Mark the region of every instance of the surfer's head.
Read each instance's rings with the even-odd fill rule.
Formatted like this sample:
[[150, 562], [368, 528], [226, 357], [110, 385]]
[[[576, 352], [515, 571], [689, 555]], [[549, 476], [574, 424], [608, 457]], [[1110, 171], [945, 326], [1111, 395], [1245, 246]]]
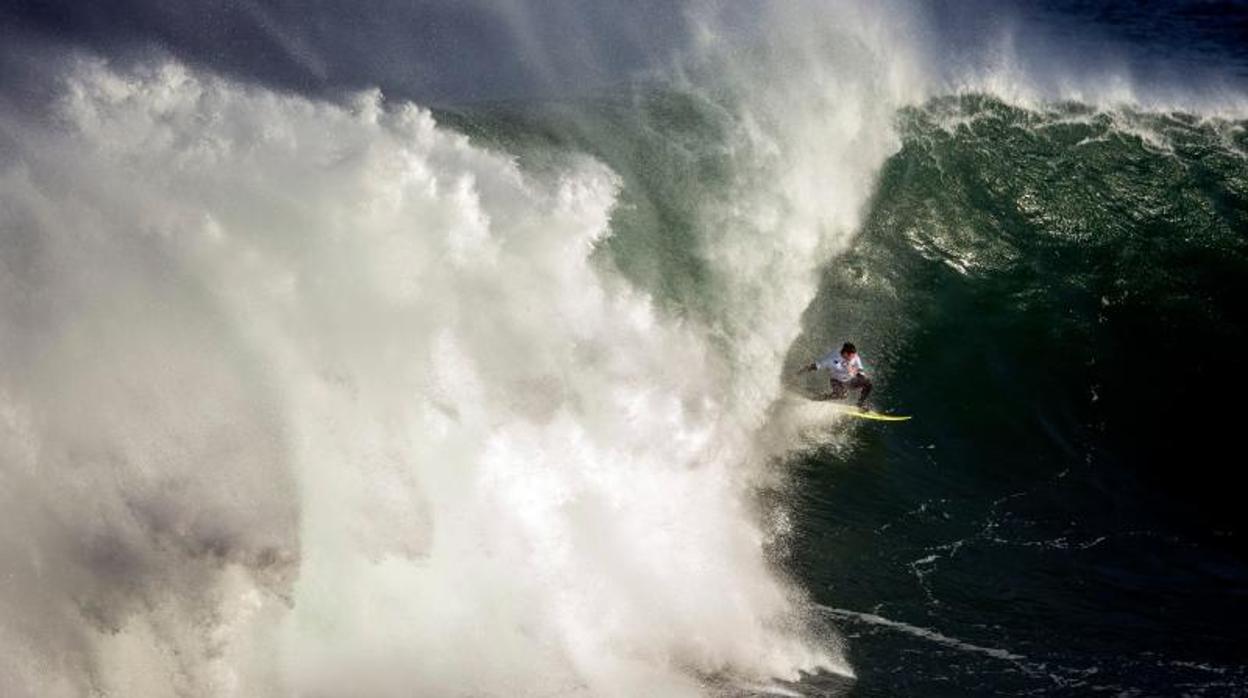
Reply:
[[857, 353], [855, 345], [853, 343], [845, 342], [841, 349], [840, 353], [844, 358], [848, 359]]

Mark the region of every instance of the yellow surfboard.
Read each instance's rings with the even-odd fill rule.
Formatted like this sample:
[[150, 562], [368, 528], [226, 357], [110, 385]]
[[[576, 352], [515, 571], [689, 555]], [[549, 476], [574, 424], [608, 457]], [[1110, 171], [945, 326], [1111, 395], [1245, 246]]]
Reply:
[[835, 409], [839, 412], [848, 416], [877, 421], [906, 421], [911, 419], [911, 416], [886, 414], [873, 411], [865, 411], [855, 406], [837, 402], [828, 402], [827, 404]]

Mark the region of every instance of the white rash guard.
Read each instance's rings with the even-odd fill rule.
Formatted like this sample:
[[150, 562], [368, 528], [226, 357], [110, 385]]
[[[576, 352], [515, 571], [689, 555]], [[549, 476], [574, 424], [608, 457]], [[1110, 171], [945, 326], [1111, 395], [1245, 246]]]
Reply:
[[833, 379], [842, 382], [848, 382], [856, 375], [864, 371], [864, 367], [859, 354], [855, 354], [851, 360], [847, 361], [843, 359], [839, 351], [831, 352], [815, 362], [816, 369], [825, 369], [830, 371]]

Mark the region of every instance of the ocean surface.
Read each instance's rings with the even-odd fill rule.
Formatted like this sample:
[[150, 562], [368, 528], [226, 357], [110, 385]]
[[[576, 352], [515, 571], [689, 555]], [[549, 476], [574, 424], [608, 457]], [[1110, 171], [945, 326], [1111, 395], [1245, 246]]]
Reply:
[[[264, 5], [182, 13], [120, 2], [121, 28], [57, 3], [8, 10], [10, 49], [0, 55], [0, 265], [0, 694], [18, 696], [685, 696], [1248, 695], [1248, 547], [1238, 402], [1248, 378], [1248, 10], [1239, 3], [797, 3], [567, 10], [367, 6], [359, 22], [327, 30], [339, 10]], [[873, 407], [914, 419], [879, 424], [844, 417], [820, 401], [827, 377], [797, 370], [846, 340], [856, 342], [875, 384]], [[421, 63], [426, 78], [400, 78], [404, 43], [384, 28], [388, 10], [397, 24], [441, 18], [412, 59], [513, 39], [499, 54]], [[249, 38], [215, 53], [186, 38], [188, 28]], [[525, 65], [487, 80], [472, 77], [512, 51]]]

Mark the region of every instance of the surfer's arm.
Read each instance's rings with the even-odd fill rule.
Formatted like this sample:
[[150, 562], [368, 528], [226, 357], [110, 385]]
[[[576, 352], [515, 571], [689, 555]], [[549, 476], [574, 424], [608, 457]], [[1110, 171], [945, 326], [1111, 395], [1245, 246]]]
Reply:
[[834, 367], [839, 359], [839, 353], [833, 352], [820, 358], [806, 367], [803, 371], [812, 371], [822, 369], [830, 369]]

